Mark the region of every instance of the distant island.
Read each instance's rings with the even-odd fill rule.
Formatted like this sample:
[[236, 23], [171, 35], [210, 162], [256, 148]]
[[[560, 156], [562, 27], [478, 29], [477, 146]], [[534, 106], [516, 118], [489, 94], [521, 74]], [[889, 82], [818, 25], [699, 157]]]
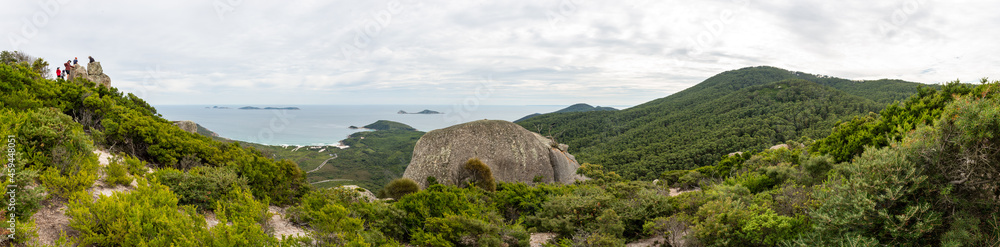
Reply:
[[231, 109], [228, 107], [221, 107], [217, 106], [214, 106], [210, 107], [206, 107], [204, 108], [217, 109]]
[[424, 110], [419, 112], [413, 113], [409, 113], [405, 111], [401, 110], [396, 113], [401, 114], [443, 114], [443, 113], [426, 109]]
[[244, 106], [246, 107], [241, 107], [237, 109], [246, 110], [300, 110], [300, 108], [296, 107], [264, 107], [264, 108], [249, 106]]

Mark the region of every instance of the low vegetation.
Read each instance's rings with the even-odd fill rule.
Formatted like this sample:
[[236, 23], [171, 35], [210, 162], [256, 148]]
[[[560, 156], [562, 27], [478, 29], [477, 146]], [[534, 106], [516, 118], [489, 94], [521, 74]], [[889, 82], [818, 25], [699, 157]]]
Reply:
[[[892, 104], [880, 111], [837, 124], [832, 133], [813, 140], [796, 135], [771, 135], [767, 138], [789, 137], [766, 145], [787, 144], [776, 148], [747, 148], [711, 157], [711, 164], [691, 167], [665, 165], [652, 169], [654, 181], [634, 180], [642, 169], [622, 170], [624, 163], [584, 163], [577, 172], [592, 179], [571, 184], [511, 183], [493, 180], [489, 167], [476, 159], [467, 161], [468, 186], [445, 186], [428, 179], [428, 187], [421, 190], [415, 182], [392, 176], [404, 152], [391, 150], [409, 145], [422, 133], [400, 129], [358, 133], [346, 142], [353, 148], [337, 151], [345, 160], [385, 162], [384, 198], [375, 200], [356, 188], [316, 188], [305, 183], [305, 175], [294, 161], [272, 159], [276, 154], [181, 131], [161, 118], [141, 99], [83, 81], [48, 80], [39, 75], [27, 62], [0, 62], [0, 135], [17, 137], [14, 180], [0, 180], [5, 193], [16, 187], [18, 207], [11, 211], [19, 224], [13, 245], [25, 245], [35, 231], [30, 223], [43, 203], [65, 205], [71, 231], [58, 241], [59, 245], [117, 246], [528, 246], [530, 233], [547, 232], [558, 235], [548, 246], [621, 246], [636, 240], [661, 237], [667, 246], [1000, 246], [1000, 170], [1000, 82], [983, 81], [981, 85], [950, 83], [940, 89], [924, 88], [901, 104]], [[819, 86], [825, 83], [790, 80], [751, 87], [761, 101], [812, 102], [826, 108], [811, 97], [856, 99]], [[104, 168], [104, 183], [129, 187], [130, 191], [96, 196], [87, 192], [100, 178], [101, 168], [93, 149], [109, 150], [121, 157]], [[283, 238], [274, 236], [269, 206], [288, 206], [283, 215], [309, 233], [305, 237]], [[215, 214], [219, 222], [210, 228], [204, 214]], [[781, 89], [816, 89], [783, 93]], [[613, 155], [640, 155], [627, 153], [627, 148]], [[723, 149], [705, 149], [709, 155]], [[748, 72], [745, 76], [767, 76]], [[862, 102], [850, 107], [866, 107]]]

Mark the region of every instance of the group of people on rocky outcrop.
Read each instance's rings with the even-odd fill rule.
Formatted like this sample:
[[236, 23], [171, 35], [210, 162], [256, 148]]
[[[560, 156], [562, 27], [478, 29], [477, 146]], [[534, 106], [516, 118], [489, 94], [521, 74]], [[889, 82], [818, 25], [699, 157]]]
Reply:
[[[72, 70], [76, 68], [78, 64], [78, 60], [75, 56], [73, 60], [67, 60], [67, 61], [64, 65], [65, 69], [61, 69], [58, 67], [56, 67], [56, 74], [59, 79], [64, 79], [64, 75], [66, 78]], [[93, 63], [96, 61], [95, 60], [92, 56], [88, 56], [89, 60], [89, 63]]]

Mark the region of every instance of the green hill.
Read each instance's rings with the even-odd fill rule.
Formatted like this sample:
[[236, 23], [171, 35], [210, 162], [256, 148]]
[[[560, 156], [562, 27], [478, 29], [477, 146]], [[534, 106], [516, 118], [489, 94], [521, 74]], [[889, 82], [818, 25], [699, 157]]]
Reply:
[[408, 125], [402, 123], [385, 120], [379, 120], [374, 123], [367, 125], [363, 126], [363, 128], [377, 130], [396, 130], [394, 129], [403, 130], [416, 131], [416, 129]]
[[[588, 104], [582, 103], [578, 103], [565, 108], [559, 110], [551, 113], [565, 113], [578, 112], [601, 111], [617, 111], [617, 109], [610, 107], [603, 107], [599, 106], [595, 107]], [[526, 116], [514, 121], [515, 123], [523, 121], [536, 116], [543, 115], [540, 113], [535, 113]]]
[[320, 188], [336, 187], [342, 185], [357, 185], [372, 191], [377, 191], [394, 179], [401, 177], [412, 156], [413, 149], [417, 141], [425, 132], [418, 131], [408, 125], [396, 122], [384, 120], [380, 120], [375, 123], [364, 126], [377, 131], [364, 131], [351, 134], [342, 143], [350, 147], [343, 149], [333, 146], [321, 146], [297, 147], [264, 145], [252, 143], [240, 142], [243, 146], [254, 147], [269, 157], [280, 160], [290, 160], [296, 162], [305, 173], [307, 180], [314, 186]]
[[555, 137], [559, 142], [569, 144], [572, 152], [583, 162], [599, 164], [630, 179], [653, 179], [666, 170], [685, 169], [714, 164], [723, 155], [741, 150], [762, 149], [787, 140], [796, 140], [804, 137], [817, 138], [826, 136], [837, 121], [845, 120], [857, 114], [879, 111], [889, 102], [903, 99], [917, 92], [918, 83], [894, 80], [854, 81], [789, 71], [772, 67], [751, 67], [721, 73], [683, 91], [621, 111], [599, 111], [540, 115], [518, 123], [530, 130]]

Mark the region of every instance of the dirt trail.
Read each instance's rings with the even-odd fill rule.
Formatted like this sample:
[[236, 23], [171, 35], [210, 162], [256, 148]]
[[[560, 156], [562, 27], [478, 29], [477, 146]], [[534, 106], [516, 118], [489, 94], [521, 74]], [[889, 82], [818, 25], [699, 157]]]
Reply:
[[317, 171], [322, 168], [327, 164], [327, 162], [338, 157], [336, 153], [332, 155], [334, 156], [333, 157], [325, 160], [316, 168], [305, 173], [311, 173]]
[[326, 179], [328, 180], [324, 180], [311, 183], [309, 184], [316, 184], [330, 182], [339, 182], [348, 181], [352, 181], [354, 180], [346, 179]]
[[43, 203], [44, 206], [37, 211], [32, 217], [36, 225], [36, 233], [38, 234], [38, 238], [33, 241], [37, 245], [53, 245], [56, 240], [58, 239], [62, 232], [66, 232], [70, 237], [78, 234], [77, 232], [68, 226], [69, 222], [69, 217], [65, 215], [67, 208], [62, 202], [55, 202], [55, 200], [49, 200]]

